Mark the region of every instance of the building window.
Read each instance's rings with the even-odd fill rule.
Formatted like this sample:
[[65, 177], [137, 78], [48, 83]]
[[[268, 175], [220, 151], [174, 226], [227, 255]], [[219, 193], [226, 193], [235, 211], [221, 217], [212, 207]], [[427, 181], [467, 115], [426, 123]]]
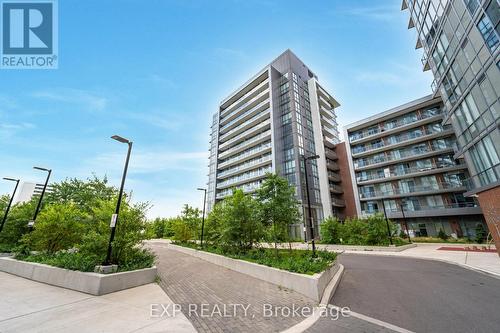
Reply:
[[499, 44], [499, 40], [494, 27], [488, 16], [484, 15], [483, 16], [479, 22], [478, 22], [477, 26], [482, 36], [490, 50], [490, 51], [494, 51], [498, 45]]
[[478, 0], [464, 0], [465, 3], [468, 10], [471, 15], [472, 16], [473, 16], [475, 12], [479, 5]]

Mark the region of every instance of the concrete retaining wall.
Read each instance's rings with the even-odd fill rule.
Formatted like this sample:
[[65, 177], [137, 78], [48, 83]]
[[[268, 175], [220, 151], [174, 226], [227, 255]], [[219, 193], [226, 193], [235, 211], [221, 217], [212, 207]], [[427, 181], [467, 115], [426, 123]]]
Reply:
[[327, 286], [339, 268], [339, 266], [336, 262], [324, 272], [312, 275], [300, 274], [286, 271], [254, 263], [242, 260], [234, 259], [220, 255], [171, 244], [161, 243], [162, 245], [186, 254], [191, 255], [217, 265], [269, 282], [298, 292], [318, 302], [321, 300], [324, 291]]
[[0, 271], [19, 276], [36, 281], [78, 291], [98, 296], [142, 285], [154, 282], [157, 275], [156, 267], [126, 272], [122, 272], [111, 274], [102, 274], [87, 272], [74, 271], [37, 263], [26, 262], [4, 257], [0, 259]]

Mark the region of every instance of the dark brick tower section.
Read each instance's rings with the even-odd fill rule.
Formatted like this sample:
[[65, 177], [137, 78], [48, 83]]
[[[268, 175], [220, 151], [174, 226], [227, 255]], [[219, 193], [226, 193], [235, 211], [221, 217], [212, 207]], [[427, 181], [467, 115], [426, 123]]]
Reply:
[[500, 187], [497, 187], [478, 193], [480, 206], [482, 207], [483, 214], [487, 224], [495, 243], [497, 251], [500, 257], [500, 191]]
[[345, 142], [342, 142], [336, 145], [335, 150], [338, 156], [339, 172], [341, 179], [341, 186], [343, 190], [343, 198], [341, 198], [345, 200], [345, 208], [344, 210], [345, 218], [353, 217], [357, 217], [353, 187], [349, 165], [349, 159], [347, 155], [346, 146]]

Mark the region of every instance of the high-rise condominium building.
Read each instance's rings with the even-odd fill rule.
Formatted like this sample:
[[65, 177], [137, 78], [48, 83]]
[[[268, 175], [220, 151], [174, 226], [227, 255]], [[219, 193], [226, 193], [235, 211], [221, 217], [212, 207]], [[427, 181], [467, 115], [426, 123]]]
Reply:
[[346, 126], [345, 131], [352, 181], [357, 215], [364, 216], [379, 212], [385, 213], [387, 217], [401, 224], [404, 231], [407, 224], [410, 236], [436, 236], [441, 229], [449, 235], [454, 234], [458, 237], [474, 238], [477, 225], [481, 224], [484, 228], [483, 216], [475, 198], [464, 197], [465, 187], [463, 181], [469, 177], [467, 167], [463, 159], [455, 159], [453, 147], [456, 141], [454, 132], [450, 125], [443, 124], [443, 107], [441, 97], [427, 96]]
[[455, 149], [455, 157], [463, 157], [468, 165], [471, 176], [468, 182], [468, 190], [466, 196], [477, 196], [486, 219], [489, 228], [500, 254], [500, 132], [500, 38], [499, 25], [500, 17], [499, 0], [403, 0], [402, 9], [408, 9], [410, 16], [408, 28], [415, 27], [417, 32], [416, 48], [423, 48], [424, 54], [422, 60], [424, 70], [431, 69], [435, 77], [432, 87], [435, 93], [440, 93], [444, 101], [444, 124], [451, 124], [456, 134], [457, 142]]
[[[316, 75], [291, 51], [287, 50], [220, 103], [219, 110], [214, 114], [211, 130], [209, 174], [207, 197], [208, 210], [212, 209], [214, 204], [231, 194], [234, 188], [239, 188], [248, 193], [255, 193], [267, 173], [276, 173], [285, 178], [296, 188], [297, 198], [302, 203], [304, 222], [308, 217], [303, 155], [307, 157], [319, 155], [318, 159], [308, 160], [306, 164], [312, 212], [316, 236], [319, 222], [325, 217], [340, 213], [344, 203], [341, 197], [342, 193], [336, 160], [335, 145], [339, 141], [335, 110], [340, 105], [320, 84]], [[292, 235], [296, 237], [304, 237], [302, 225], [292, 227]]]

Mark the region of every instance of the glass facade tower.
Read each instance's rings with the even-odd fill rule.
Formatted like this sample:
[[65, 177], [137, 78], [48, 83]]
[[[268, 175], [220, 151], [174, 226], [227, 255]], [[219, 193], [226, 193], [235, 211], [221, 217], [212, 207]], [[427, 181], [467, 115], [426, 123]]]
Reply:
[[423, 48], [422, 62], [424, 70], [432, 70], [434, 77], [432, 88], [435, 94], [440, 94], [444, 102], [444, 123], [452, 125], [456, 135], [455, 157], [464, 157], [470, 172], [470, 177], [467, 181], [467, 191], [464, 195], [478, 197], [490, 231], [500, 252], [500, 129], [500, 38], [499, 25], [500, 17], [499, 0], [403, 0], [402, 8], [410, 13], [408, 28], [415, 28], [417, 32], [416, 48]]

